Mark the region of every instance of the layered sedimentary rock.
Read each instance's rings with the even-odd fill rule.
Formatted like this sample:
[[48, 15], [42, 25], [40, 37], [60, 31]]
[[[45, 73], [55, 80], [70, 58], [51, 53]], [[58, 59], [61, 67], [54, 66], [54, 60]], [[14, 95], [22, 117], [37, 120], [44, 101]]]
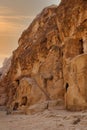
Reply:
[[86, 85], [87, 80], [86, 77], [86, 73], [87, 69], [86, 69], [87, 45], [87, 1], [83, 1], [77, 0], [79, 1], [71, 1], [73, 5], [73, 7], [71, 12], [72, 13], [68, 12], [72, 17], [69, 17], [71, 22], [68, 23], [72, 25], [70, 28], [70, 36], [65, 39], [64, 44], [64, 48], [63, 53], [64, 51], [63, 62], [63, 72], [64, 82], [64, 86], [66, 90], [65, 96], [65, 100], [66, 108], [72, 110], [80, 110], [87, 109], [87, 105], [86, 96], [87, 98]]
[[70, 75], [65, 77], [66, 81], [65, 88], [66, 86], [66, 92], [67, 90], [66, 96], [65, 94], [66, 99], [65, 101], [67, 109], [76, 110], [82, 110], [87, 108], [87, 54], [81, 54], [83, 55], [76, 56], [72, 61], [71, 60], [69, 64], [67, 64], [66, 71], [66, 75]]
[[63, 66], [63, 62], [61, 44], [60, 38], [58, 36], [58, 29], [56, 21], [57, 17], [57, 6], [51, 6], [49, 7], [44, 9], [34, 20], [27, 30], [25, 30], [19, 40], [19, 46], [16, 51], [13, 52], [13, 55], [12, 64], [6, 79], [7, 81], [7, 88], [6, 86], [8, 101], [7, 106], [11, 106], [14, 110], [23, 106], [29, 106], [34, 104], [43, 102], [47, 100], [56, 100], [60, 99], [64, 100], [64, 96], [63, 79], [63, 72], [62, 74]]
[[[5, 82], [5, 77], [7, 76], [9, 69], [11, 65], [11, 61], [12, 57], [8, 58], [6, 58], [3, 63], [3, 67], [1, 68], [0, 69], [0, 105], [4, 105], [4, 103], [5, 103], [7, 98], [7, 94], [5, 86], [6, 85]], [[3, 81], [3, 79], [4, 79], [4, 80]]]
[[[61, 100], [65, 101], [66, 108], [72, 110], [77, 110], [86, 109], [87, 107], [86, 84], [86, 77], [85, 77], [87, 69], [86, 70], [87, 50], [87, 0], [62, 0], [59, 6], [51, 6], [44, 9], [34, 20], [28, 28], [28, 29], [23, 32], [18, 42], [20, 46], [13, 53], [13, 57], [11, 62], [11, 66], [7, 75], [2, 79], [1, 85], [5, 88], [5, 92], [7, 95], [5, 102], [9, 108], [10, 106], [14, 111], [22, 107], [28, 107], [37, 103], [41, 103], [48, 100]], [[79, 66], [82, 62], [83, 66]], [[75, 67], [75, 70], [72, 69]], [[85, 71], [82, 70], [85, 68]], [[78, 74], [81, 72], [81, 75]], [[80, 97], [78, 100], [78, 96]], [[83, 82], [78, 82], [81, 81]]]
[[8, 58], [5, 58], [4, 63], [3, 61], [3, 65], [0, 69], [0, 78], [6, 77], [4, 76], [7, 75], [8, 72], [11, 65], [11, 61], [12, 57]]

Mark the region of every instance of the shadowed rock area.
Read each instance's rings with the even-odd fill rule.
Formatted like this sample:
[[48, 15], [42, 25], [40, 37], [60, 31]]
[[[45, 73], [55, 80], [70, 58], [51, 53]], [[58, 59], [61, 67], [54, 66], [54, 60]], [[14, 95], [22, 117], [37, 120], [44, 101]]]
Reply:
[[[19, 46], [13, 53], [10, 69], [0, 82], [0, 88], [4, 88], [3, 94], [5, 95], [4, 103], [0, 105], [6, 105], [9, 111], [8, 113], [12, 111], [22, 110], [27, 113], [32, 113], [31, 111], [37, 111], [38, 107], [34, 105], [38, 104], [41, 108], [40, 110], [48, 109], [50, 105], [51, 106], [64, 108], [64, 104], [67, 109], [72, 110], [82, 110], [87, 109], [87, 72], [87, 15], [87, 0], [62, 0], [59, 6], [53, 5], [44, 9], [33, 21], [29, 27], [23, 32], [18, 42]], [[51, 102], [51, 105], [48, 103]], [[44, 102], [44, 107], [43, 105]]]

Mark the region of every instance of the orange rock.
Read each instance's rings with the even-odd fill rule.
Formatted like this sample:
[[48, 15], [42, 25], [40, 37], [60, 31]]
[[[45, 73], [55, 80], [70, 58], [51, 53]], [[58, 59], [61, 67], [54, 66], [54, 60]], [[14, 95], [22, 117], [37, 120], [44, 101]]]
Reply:
[[[28, 28], [28, 29], [23, 32], [18, 42], [19, 46], [13, 53], [12, 61], [11, 62], [11, 66], [6, 76], [2, 79], [1, 84], [5, 89], [4, 93], [7, 94], [8, 99], [7, 97], [4, 103], [7, 103], [7, 106], [13, 109], [18, 109], [23, 106], [28, 107], [37, 103], [43, 102], [47, 100], [56, 100], [60, 99], [65, 100], [66, 108], [72, 110], [81, 110], [87, 108], [86, 85], [86, 69], [83, 73], [82, 69], [86, 68], [86, 62], [87, 42], [87, 0], [62, 0], [59, 6], [51, 6], [44, 9], [34, 20]], [[82, 75], [78, 75], [77, 71], [82, 73], [80, 74]], [[83, 64], [83, 68], [80, 68], [81, 64]], [[79, 88], [80, 90], [82, 92], [79, 92]], [[74, 73], [73, 71], [74, 68]]]

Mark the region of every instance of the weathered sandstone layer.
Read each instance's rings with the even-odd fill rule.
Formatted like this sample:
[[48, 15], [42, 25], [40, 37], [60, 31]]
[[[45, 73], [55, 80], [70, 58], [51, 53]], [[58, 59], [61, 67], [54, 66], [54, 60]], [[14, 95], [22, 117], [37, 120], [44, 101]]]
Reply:
[[87, 109], [87, 75], [86, 77], [87, 65], [87, 0], [62, 0], [59, 6], [51, 6], [46, 8], [36, 17], [28, 28], [28, 29], [23, 32], [18, 42], [19, 46], [13, 53], [12, 61], [11, 62], [11, 66], [6, 76], [1, 80], [1, 84], [0, 88], [4, 87], [4, 92], [6, 96], [4, 102], [7, 106], [14, 110], [20, 109], [23, 107], [28, 107], [37, 103], [41, 103], [50, 100], [64, 101], [67, 109], [74, 110], [80, 110]]

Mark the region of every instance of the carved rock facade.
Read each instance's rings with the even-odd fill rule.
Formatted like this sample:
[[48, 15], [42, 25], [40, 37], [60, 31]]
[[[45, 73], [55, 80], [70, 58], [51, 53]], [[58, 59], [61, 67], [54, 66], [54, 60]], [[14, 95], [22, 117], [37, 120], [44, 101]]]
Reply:
[[86, 86], [87, 78], [86, 74], [87, 68], [86, 69], [87, 62], [86, 64], [87, 58], [87, 4], [87, 0], [62, 0], [59, 6], [51, 6], [43, 10], [34, 20], [28, 28], [28, 29], [24, 31], [19, 40], [19, 47], [13, 53], [13, 57], [11, 62], [11, 66], [7, 75], [3, 79], [0, 86], [4, 86], [7, 97], [4, 103], [9, 107], [15, 110], [19, 109], [24, 106], [24, 107], [28, 107], [37, 103], [40, 103], [49, 100], [61, 100], [65, 101], [66, 108], [70, 110], [82, 110], [87, 108], [87, 97]]

